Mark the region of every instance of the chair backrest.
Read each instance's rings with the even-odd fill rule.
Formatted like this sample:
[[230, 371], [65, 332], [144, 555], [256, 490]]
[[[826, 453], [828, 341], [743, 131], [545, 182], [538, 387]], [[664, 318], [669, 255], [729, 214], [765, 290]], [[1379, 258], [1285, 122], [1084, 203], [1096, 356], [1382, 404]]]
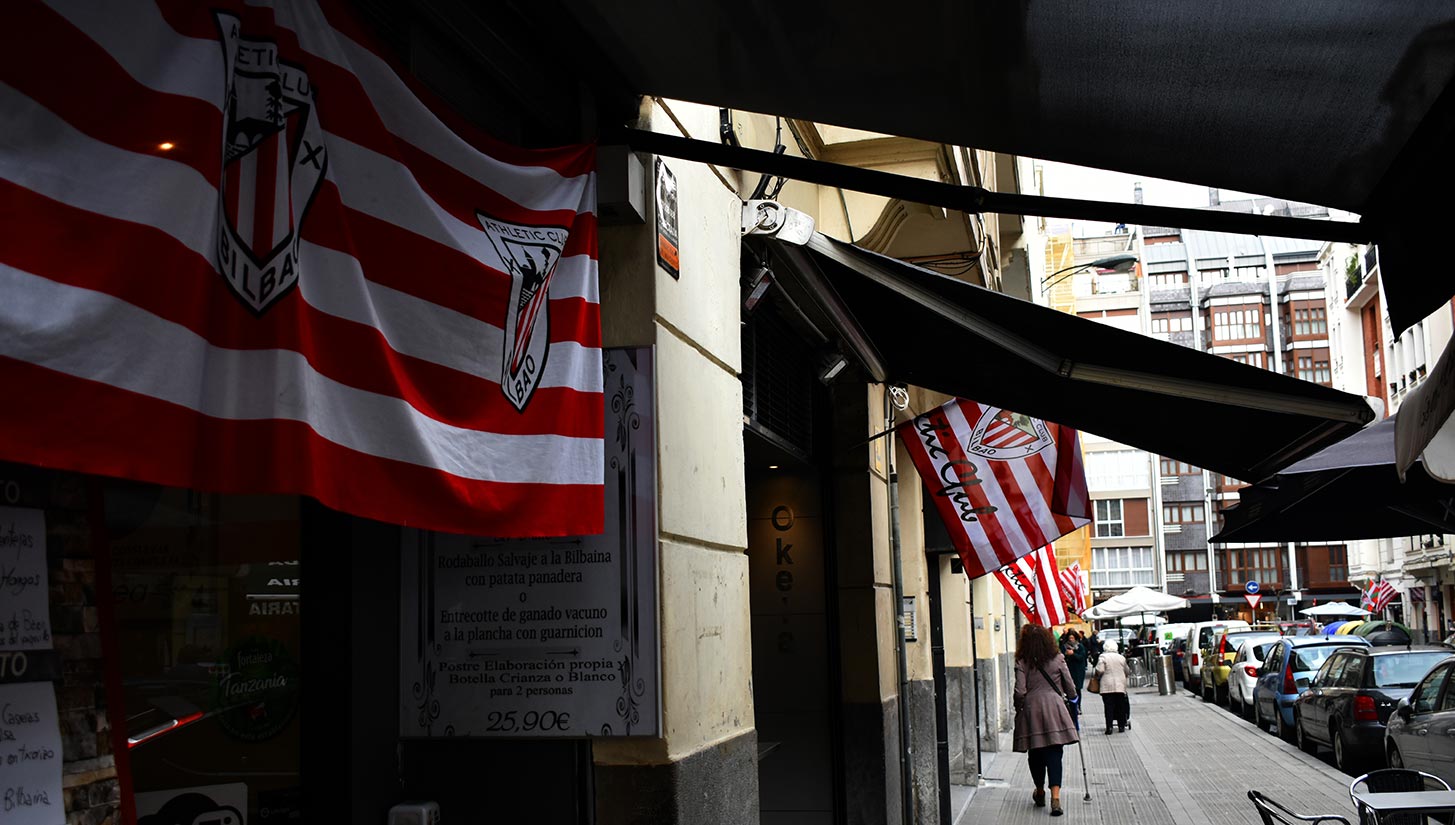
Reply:
[[1349, 820], [1341, 815], [1334, 814], [1312, 815], [1303, 815], [1295, 813], [1257, 791], [1251, 789], [1247, 795], [1253, 803], [1261, 818], [1264, 825], [1297, 825], [1297, 823], [1312, 823], [1316, 825], [1320, 823], [1342, 823], [1342, 825], [1350, 825]]
[[1392, 768], [1369, 772], [1354, 779], [1350, 786], [1351, 800], [1361, 784], [1368, 793], [1408, 792], [1430, 790], [1451, 790], [1451, 786], [1438, 776], [1407, 768]]

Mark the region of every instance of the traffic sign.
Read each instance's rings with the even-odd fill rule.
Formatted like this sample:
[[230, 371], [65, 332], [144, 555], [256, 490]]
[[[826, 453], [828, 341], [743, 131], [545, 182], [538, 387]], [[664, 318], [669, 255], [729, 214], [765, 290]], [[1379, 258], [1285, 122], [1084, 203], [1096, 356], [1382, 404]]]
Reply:
[[1257, 609], [1262, 599], [1262, 595], [1253, 593], [1248, 593], [1244, 597], [1250, 607], [1255, 610]]
[[1260, 586], [1258, 582], [1253, 580], [1251, 580], [1246, 583], [1245, 588], [1246, 593], [1251, 594], [1257, 594], [1260, 590]]

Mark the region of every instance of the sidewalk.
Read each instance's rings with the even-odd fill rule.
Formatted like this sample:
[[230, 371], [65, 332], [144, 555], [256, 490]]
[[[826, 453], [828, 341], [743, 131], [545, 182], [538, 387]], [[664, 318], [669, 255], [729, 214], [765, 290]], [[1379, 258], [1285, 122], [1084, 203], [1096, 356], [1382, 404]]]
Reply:
[[[1067, 815], [1054, 821], [1102, 823], [1109, 825], [1210, 825], [1214, 823], [1260, 823], [1246, 792], [1253, 788], [1300, 813], [1341, 814], [1357, 822], [1347, 792], [1350, 778], [1321, 761], [1233, 716], [1182, 691], [1172, 696], [1158, 696], [1155, 690], [1137, 689], [1131, 695], [1132, 731], [1104, 735], [1101, 699], [1096, 694], [1084, 693], [1083, 746], [1087, 762], [1091, 801], [1083, 801], [1082, 757], [1076, 745], [1066, 746], [1062, 805]], [[957, 805], [955, 824], [992, 823], [1007, 825], [1047, 821], [1049, 808], [1033, 808], [1030, 799], [1032, 785], [1024, 754], [1010, 752], [1008, 745], [987, 767], [985, 778], [964, 807]]]

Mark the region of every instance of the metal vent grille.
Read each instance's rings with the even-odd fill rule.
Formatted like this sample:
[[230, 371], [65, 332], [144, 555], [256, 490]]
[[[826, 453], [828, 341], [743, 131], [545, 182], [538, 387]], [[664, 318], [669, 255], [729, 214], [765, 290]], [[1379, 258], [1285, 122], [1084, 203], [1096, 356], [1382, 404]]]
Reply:
[[806, 452], [812, 448], [812, 399], [816, 377], [810, 348], [770, 307], [764, 306], [750, 316], [743, 328], [743, 361], [744, 415], [751, 424]]

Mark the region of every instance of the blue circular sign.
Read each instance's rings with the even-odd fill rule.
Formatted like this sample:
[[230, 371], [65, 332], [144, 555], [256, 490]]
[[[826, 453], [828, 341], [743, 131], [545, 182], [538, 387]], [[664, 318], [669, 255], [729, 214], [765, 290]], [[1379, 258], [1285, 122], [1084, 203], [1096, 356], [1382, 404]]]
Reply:
[[1245, 589], [1248, 594], [1256, 594], [1260, 591], [1260, 586], [1258, 582], [1250, 579], [1245, 585]]

